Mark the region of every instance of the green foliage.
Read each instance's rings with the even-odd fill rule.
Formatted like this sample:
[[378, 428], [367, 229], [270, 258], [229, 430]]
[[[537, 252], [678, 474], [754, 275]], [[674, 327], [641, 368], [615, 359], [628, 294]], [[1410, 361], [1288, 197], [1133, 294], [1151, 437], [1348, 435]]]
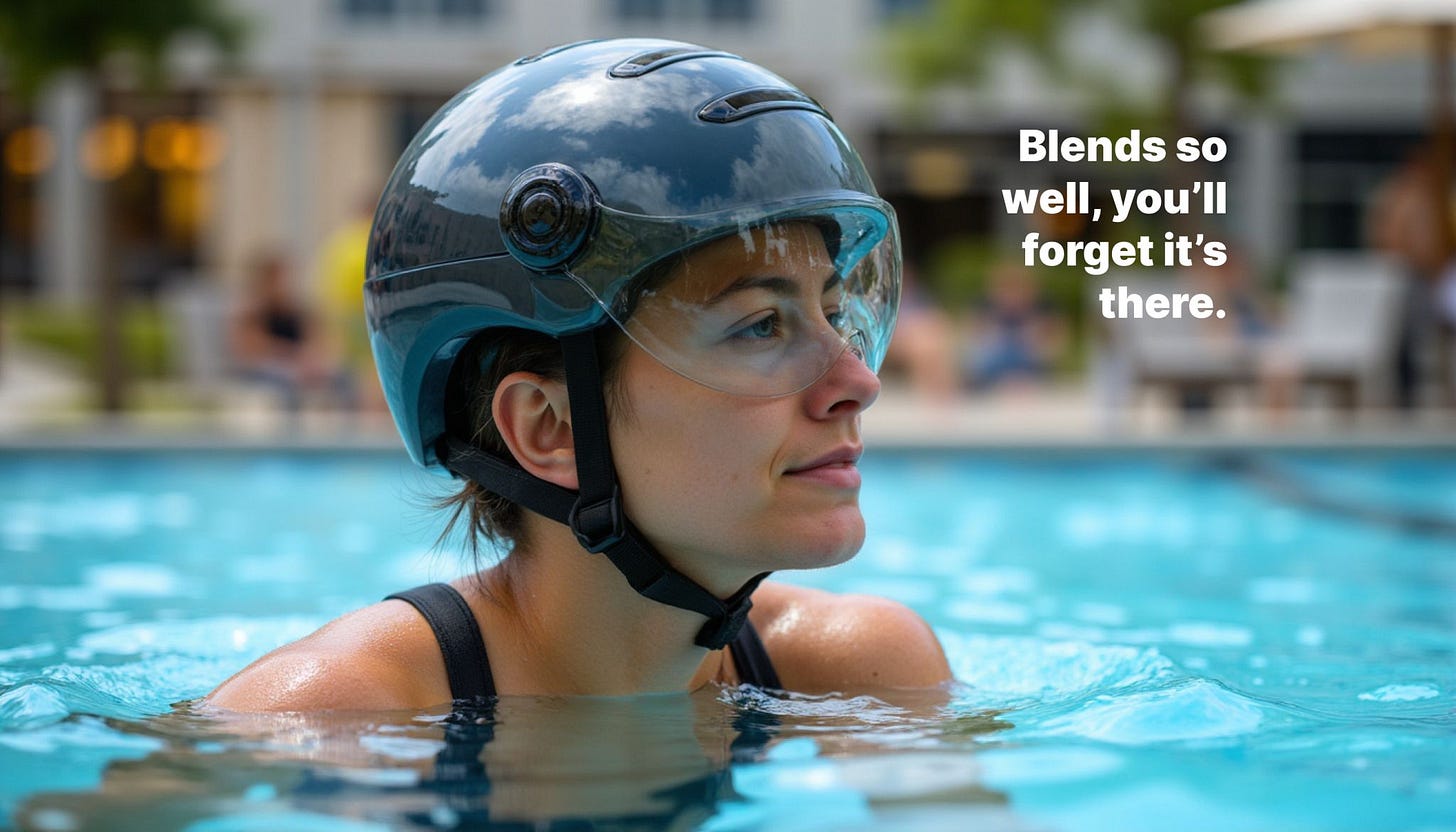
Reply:
[[1261, 99], [1268, 95], [1272, 63], [1268, 58], [1250, 54], [1211, 49], [1199, 29], [1201, 19], [1207, 14], [1244, 1], [1240, 0], [1117, 0], [1125, 18], [1144, 34], [1184, 55], [1189, 64], [1191, 77], [1222, 83], [1244, 98]]
[[[958, 314], [972, 308], [988, 295], [992, 271], [1010, 257], [1003, 247], [988, 238], [960, 237], [937, 246], [928, 258], [926, 272], [921, 276], [927, 291], [942, 308]], [[1083, 357], [1080, 352], [1089, 278], [1079, 267], [1037, 267], [1030, 269], [1042, 296], [1055, 312], [1066, 321], [1073, 336], [1073, 352], [1062, 357], [1063, 371], [1079, 367]]]
[[[1257, 100], [1267, 96], [1273, 63], [1266, 57], [1212, 50], [1198, 29], [1203, 15], [1242, 0], [959, 0], [934, 0], [927, 15], [901, 23], [889, 33], [888, 44], [890, 64], [913, 94], [941, 84], [976, 84], [984, 81], [989, 58], [1008, 48], [1018, 48], [1036, 58], [1055, 83], [1084, 90], [1097, 105], [1094, 120], [1115, 122], [1135, 119], [1144, 128], [1157, 129], [1175, 120], [1194, 83], [1219, 83], [1245, 99]], [[1143, 39], [1168, 58], [1162, 92], [1151, 101], [1138, 99], [1131, 90], [1142, 87], [1144, 79], [1129, 79], [1071, 61], [1066, 42], [1077, 35], [1075, 28], [1085, 20], [1084, 13], [1110, 14], [1132, 37]]]
[[889, 35], [891, 63], [913, 90], [922, 90], [952, 79], [976, 81], [984, 77], [988, 59], [1002, 47], [1014, 45], [1028, 49], [1046, 64], [1059, 65], [1056, 37], [1058, 20], [1066, 12], [1087, 4], [1088, 0], [935, 0], [928, 15], [921, 18], [910, 18], [893, 27]]
[[[938, 246], [931, 255], [924, 280], [931, 295], [944, 306], [951, 309], [963, 308], [984, 298], [988, 292], [990, 274], [995, 267], [1010, 257], [1003, 247], [986, 238], [961, 237]], [[1045, 299], [1060, 311], [1075, 316], [1082, 310], [1088, 275], [1079, 267], [1039, 267], [1032, 268]]]
[[962, 236], [943, 243], [931, 251], [922, 279], [929, 294], [946, 309], [963, 309], [985, 296], [991, 270], [1003, 252], [989, 239]]
[[172, 37], [189, 32], [200, 33], [229, 55], [236, 53], [247, 30], [243, 20], [226, 11], [219, 0], [114, 0], [108, 3], [91, 0], [6, 0], [0, 7], [0, 57], [18, 93], [32, 97], [49, 78], [66, 70], [96, 71], [111, 54], [128, 53], [137, 56], [152, 81], [159, 80], [162, 58]]
[[[5, 327], [19, 342], [56, 354], [79, 366], [94, 366], [99, 347], [94, 311], [83, 307], [62, 307], [33, 302], [21, 303], [7, 302]], [[152, 304], [133, 303], [122, 313], [121, 330], [128, 365], [143, 379], [166, 379], [173, 371], [172, 339], [162, 316]]]

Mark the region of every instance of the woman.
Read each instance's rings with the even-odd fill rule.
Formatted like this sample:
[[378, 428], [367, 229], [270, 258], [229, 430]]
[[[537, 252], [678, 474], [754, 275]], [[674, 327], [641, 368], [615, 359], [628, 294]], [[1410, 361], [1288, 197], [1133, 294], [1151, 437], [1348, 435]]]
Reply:
[[618, 40], [574, 44], [522, 59], [478, 81], [446, 105], [415, 137], [385, 188], [371, 236], [365, 301], [376, 361], [393, 416], [415, 461], [465, 481], [453, 504], [476, 532], [510, 548], [501, 563], [449, 584], [419, 588], [343, 617], [261, 659], [210, 694], [211, 705], [245, 711], [414, 708], [488, 695], [623, 695], [746, 682], [804, 692], [940, 685], [951, 678], [942, 649], [920, 616], [886, 599], [832, 594], [762, 581], [771, 570], [828, 566], [853, 556], [864, 539], [858, 498], [859, 416], [880, 390], [875, 373], [895, 322], [900, 262], [894, 212], [878, 197], [857, 155], [818, 104], [774, 74], [734, 56], [667, 41]]

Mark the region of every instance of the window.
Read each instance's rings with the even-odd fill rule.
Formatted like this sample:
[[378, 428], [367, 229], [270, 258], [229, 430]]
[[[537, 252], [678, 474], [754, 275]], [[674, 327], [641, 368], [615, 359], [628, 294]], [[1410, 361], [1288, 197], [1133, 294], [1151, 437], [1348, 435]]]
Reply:
[[[4, 151], [0, 161], [4, 175], [0, 177], [0, 287], [34, 289], [39, 283], [39, 252], [42, 242], [42, 200], [40, 178], [49, 160], [42, 161], [45, 154], [35, 152], [33, 141], [24, 138], [40, 136], [39, 128], [16, 106], [9, 106], [0, 115], [0, 146]], [[21, 149], [18, 145], [30, 145], [29, 152]]]
[[636, 22], [649, 21], [660, 22], [664, 21], [675, 22], [703, 21], [737, 23], [748, 22], [755, 17], [757, 10], [757, 0], [616, 0], [616, 12], [619, 19]]
[[351, 20], [366, 21], [387, 20], [394, 17], [396, 13], [396, 0], [343, 0], [342, 7], [343, 16]]
[[486, 16], [486, 0], [437, 0], [439, 17], [443, 20], [454, 22], [465, 22], [479, 20]]
[[483, 20], [490, 11], [490, 0], [339, 0], [338, 9], [341, 17], [348, 23], [369, 25], [411, 23], [446, 26]]
[[707, 16], [709, 20], [716, 22], [742, 22], [750, 20], [753, 16], [753, 0], [708, 0], [707, 7]]
[[639, 21], [646, 20], [659, 20], [664, 18], [666, 13], [666, 0], [617, 0], [618, 16], [625, 20]]
[[1300, 249], [1354, 249], [1366, 245], [1365, 213], [1378, 190], [1420, 143], [1421, 135], [1415, 132], [1378, 132], [1358, 130], [1307, 130], [1298, 135], [1297, 233], [1296, 245]]

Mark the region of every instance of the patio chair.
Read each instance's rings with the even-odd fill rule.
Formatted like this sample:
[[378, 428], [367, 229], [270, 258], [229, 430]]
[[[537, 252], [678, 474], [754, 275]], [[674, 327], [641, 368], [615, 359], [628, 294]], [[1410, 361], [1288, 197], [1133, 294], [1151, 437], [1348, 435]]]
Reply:
[[1332, 387], [1343, 404], [1352, 407], [1390, 404], [1393, 390], [1393, 370], [1401, 336], [1402, 313], [1409, 288], [1396, 263], [1387, 257], [1370, 253], [1315, 252], [1302, 255], [1294, 262], [1284, 332], [1270, 347], [1291, 358], [1303, 385]]

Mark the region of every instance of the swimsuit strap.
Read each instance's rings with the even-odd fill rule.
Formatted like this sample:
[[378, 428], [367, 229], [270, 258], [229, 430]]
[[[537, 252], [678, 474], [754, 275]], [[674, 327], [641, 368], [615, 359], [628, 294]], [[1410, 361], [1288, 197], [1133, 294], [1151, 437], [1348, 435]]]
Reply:
[[741, 682], [765, 688], [783, 688], [771, 661], [751, 621], [746, 619], [743, 626], [729, 646]]
[[496, 692], [483, 639], [476, 620], [467, 603], [457, 590], [445, 583], [432, 583], [390, 595], [384, 600], [395, 599], [406, 601], [415, 607], [426, 620], [435, 634], [443, 656], [453, 698], [458, 701], [495, 696]]
[[[461, 594], [447, 583], [433, 583], [389, 595], [385, 600], [396, 599], [408, 602], [418, 610], [434, 632], [444, 659], [453, 699], [464, 700], [495, 696], [496, 692], [483, 639], [474, 616]], [[751, 621], [745, 620], [744, 625], [729, 646], [741, 682], [767, 688], [780, 688], [781, 684], [771, 661]]]

